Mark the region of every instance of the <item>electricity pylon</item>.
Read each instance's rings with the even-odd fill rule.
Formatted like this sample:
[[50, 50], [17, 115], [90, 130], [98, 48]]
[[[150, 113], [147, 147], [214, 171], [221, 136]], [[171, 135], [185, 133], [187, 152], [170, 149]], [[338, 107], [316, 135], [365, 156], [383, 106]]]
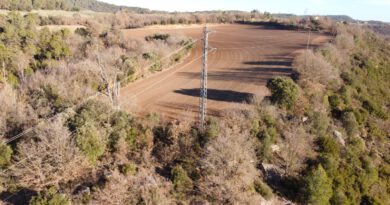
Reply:
[[206, 25], [203, 30], [203, 46], [202, 59], [202, 63], [200, 81], [200, 87], [199, 112], [200, 130], [203, 132], [205, 130], [205, 126], [207, 111], [207, 72], [208, 66], [207, 68], [208, 52], [209, 47], [208, 42], [208, 36], [210, 32], [208, 29], [207, 25]]

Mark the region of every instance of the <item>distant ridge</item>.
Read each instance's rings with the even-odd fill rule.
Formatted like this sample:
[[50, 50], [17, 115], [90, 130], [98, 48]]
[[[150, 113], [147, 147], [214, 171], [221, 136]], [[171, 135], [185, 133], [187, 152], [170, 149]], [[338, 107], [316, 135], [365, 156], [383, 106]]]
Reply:
[[111, 4], [95, 0], [0, 0], [0, 9], [11, 10], [16, 10], [29, 11], [34, 9], [49, 10], [90, 10], [98, 12], [115, 12], [123, 10], [131, 11], [139, 13], [145, 13], [150, 11], [148, 9], [136, 7], [118, 6]]
[[356, 20], [349, 16], [345, 15], [325, 15], [324, 17], [328, 18], [335, 21], [341, 21], [352, 22], [356, 22]]
[[115, 5], [95, 0], [66, 0], [70, 2], [73, 7], [101, 12], [115, 12], [123, 10], [133, 11], [139, 13], [149, 12], [149, 9], [142, 8], [138, 7], [120, 6]]
[[[345, 15], [319, 15], [318, 16], [328, 18], [335, 21], [341, 21], [352, 22], [356, 22], [356, 20], [349, 16]], [[310, 17], [307, 15], [303, 15], [287, 14], [282, 13], [278, 14], [272, 14], [273, 16], [278, 17], [284, 18], [293, 17]], [[309, 15], [312, 16], [317, 16], [317, 15]]]

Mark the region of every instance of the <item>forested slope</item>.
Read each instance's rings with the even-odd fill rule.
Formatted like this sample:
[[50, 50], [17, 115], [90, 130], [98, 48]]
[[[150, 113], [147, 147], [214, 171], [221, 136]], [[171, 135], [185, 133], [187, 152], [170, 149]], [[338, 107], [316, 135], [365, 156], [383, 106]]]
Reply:
[[28, 11], [33, 9], [38, 10], [38, 9], [47, 10], [73, 10], [86, 9], [99, 12], [116, 12], [121, 10], [125, 10], [139, 12], [147, 12], [148, 10], [143, 8], [131, 7], [118, 6], [102, 2], [95, 0], [2, 0], [0, 3], [0, 9], [13, 10], [26, 10]]
[[[159, 113], [152, 113], [144, 118], [137, 118], [126, 112], [115, 108], [110, 93], [115, 81], [129, 82], [148, 73], [158, 71], [176, 62], [182, 55], [167, 59], [163, 57], [179, 48], [188, 46], [189, 39], [178, 36], [156, 35], [140, 40], [125, 38], [115, 26], [97, 30], [96, 24], [88, 24], [74, 33], [64, 30], [53, 32], [45, 28], [37, 29], [40, 19], [34, 15], [23, 16], [16, 12], [11, 12], [6, 16], [0, 16], [0, 137], [3, 142], [0, 146], [0, 199], [6, 204], [57, 204], [176, 204], [180, 203], [199, 204], [245, 204], [284, 203], [288, 200], [300, 204], [326, 205], [369, 204], [388, 204], [390, 193], [390, 123], [389, 119], [390, 99], [390, 46], [384, 39], [358, 26], [329, 23], [330, 28], [318, 22], [310, 25], [328, 29], [336, 34], [334, 41], [320, 48], [302, 54], [295, 59], [293, 67], [296, 72], [292, 77], [277, 77], [266, 83], [272, 94], [269, 98], [254, 98], [252, 108], [244, 110], [231, 110], [219, 119], [209, 118], [204, 132], [199, 130], [196, 122], [164, 119]], [[107, 94], [101, 98], [87, 98], [98, 92]]]

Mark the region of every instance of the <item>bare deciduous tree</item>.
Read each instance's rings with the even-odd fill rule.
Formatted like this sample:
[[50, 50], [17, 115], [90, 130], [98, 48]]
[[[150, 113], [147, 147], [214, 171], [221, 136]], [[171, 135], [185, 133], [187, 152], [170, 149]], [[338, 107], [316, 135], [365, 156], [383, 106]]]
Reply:
[[14, 54], [17, 59], [16, 66], [19, 79], [23, 82], [24, 82], [26, 78], [25, 73], [26, 68], [28, 67], [30, 62], [31, 56], [20, 51]]
[[210, 142], [206, 149], [206, 157], [202, 161], [202, 167], [206, 171], [203, 173], [208, 173], [198, 186], [204, 195], [217, 199], [221, 203], [260, 203], [260, 196], [247, 190], [259, 176], [259, 172], [256, 168], [256, 157], [253, 138], [252, 139], [247, 131], [241, 131], [238, 127], [230, 128], [223, 126], [221, 135], [214, 140]]
[[8, 132], [15, 128], [22, 129], [26, 127], [30, 127], [34, 124], [36, 120], [36, 116], [34, 112], [31, 107], [25, 104], [14, 89], [12, 89], [11, 85], [5, 83], [0, 86], [0, 135], [3, 135]]
[[117, 62], [119, 59], [122, 54], [123, 56], [123, 50], [117, 47], [112, 47], [114, 48], [111, 48], [106, 52], [102, 55], [99, 50], [99, 48], [97, 48], [96, 54], [96, 58], [98, 65], [99, 70], [101, 79], [105, 87], [106, 87], [107, 95], [111, 103], [115, 106], [119, 106], [119, 95], [120, 83], [118, 80], [118, 75], [120, 71], [117, 66]]
[[314, 82], [319, 83], [325, 85], [329, 85], [336, 86], [340, 84], [340, 80], [339, 73], [338, 69], [337, 69], [325, 60], [320, 54], [310, 51], [306, 51], [303, 53], [294, 60], [294, 68], [300, 75], [300, 80]]
[[23, 142], [19, 143], [17, 149], [19, 154], [15, 157], [14, 166], [11, 165], [10, 176], [15, 177], [17, 183], [25, 187], [40, 189], [49, 185], [58, 185], [58, 183], [75, 179], [80, 176], [82, 176], [88, 165], [86, 159], [76, 146], [71, 134], [62, 124], [60, 121], [56, 121], [37, 130], [32, 137], [24, 140]]
[[311, 139], [309, 134], [307, 134], [303, 128], [298, 126], [290, 126], [289, 130], [286, 130], [283, 134], [285, 138], [281, 147], [280, 156], [283, 160], [283, 166], [285, 173], [289, 175], [293, 175], [304, 166], [305, 160], [312, 155], [311, 147], [313, 147], [311, 143]]
[[171, 196], [169, 192], [172, 188], [169, 182], [164, 181], [161, 177], [152, 172], [148, 169], [140, 169], [135, 176], [127, 176], [123, 175], [116, 171], [112, 173], [112, 176], [103, 189], [98, 190], [94, 194], [92, 204], [105, 204], [109, 205], [126, 204], [139, 204], [141, 201], [143, 204], [154, 205], [164, 205], [173, 204], [173, 200], [169, 197]]

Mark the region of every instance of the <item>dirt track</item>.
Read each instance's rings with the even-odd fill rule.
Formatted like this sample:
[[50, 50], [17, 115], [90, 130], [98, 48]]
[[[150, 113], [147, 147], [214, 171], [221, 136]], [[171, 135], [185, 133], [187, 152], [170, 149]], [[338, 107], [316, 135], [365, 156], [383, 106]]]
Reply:
[[[271, 29], [260, 26], [246, 25], [222, 25], [218, 26], [211, 26], [210, 29], [217, 32], [210, 35], [210, 46], [218, 49], [209, 54], [208, 101], [208, 114], [217, 115], [222, 111], [244, 106], [250, 100], [252, 95], [264, 96], [269, 94], [265, 86], [266, 82], [275, 75], [289, 75], [291, 71], [291, 62], [294, 54], [305, 48], [308, 37], [307, 33], [302, 32]], [[122, 89], [121, 94], [121, 107], [131, 112], [139, 115], [154, 112], [167, 117], [180, 119], [196, 117], [198, 112], [201, 57], [201, 42], [199, 41], [189, 57], [182, 63], [162, 72], [136, 82]], [[158, 33], [182, 34], [198, 39], [202, 36], [202, 27], [179, 28], [138, 29], [125, 31], [126, 35], [137, 38], [142, 38], [147, 35]], [[312, 41], [314, 45], [325, 42], [327, 38], [318, 34], [312, 34]]]

